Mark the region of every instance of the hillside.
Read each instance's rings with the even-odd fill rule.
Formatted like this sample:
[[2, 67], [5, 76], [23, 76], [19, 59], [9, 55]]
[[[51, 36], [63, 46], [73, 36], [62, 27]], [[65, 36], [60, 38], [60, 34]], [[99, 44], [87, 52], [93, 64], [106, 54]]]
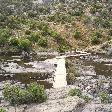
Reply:
[[56, 50], [63, 52], [68, 50], [77, 49], [82, 49], [97, 48], [103, 44], [104, 43], [110, 44], [111, 46], [112, 32], [112, 1], [110, 0], [56, 0], [45, 0], [40, 2], [36, 1], [28, 0], [0, 0], [0, 46], [4, 51], [8, 49], [8, 52], [10, 49], [10, 51], [14, 50], [14, 51], [18, 50], [22, 51], [23, 50], [27, 51], [32, 50], [41, 50], [39, 49], [45, 50], [49, 49]]

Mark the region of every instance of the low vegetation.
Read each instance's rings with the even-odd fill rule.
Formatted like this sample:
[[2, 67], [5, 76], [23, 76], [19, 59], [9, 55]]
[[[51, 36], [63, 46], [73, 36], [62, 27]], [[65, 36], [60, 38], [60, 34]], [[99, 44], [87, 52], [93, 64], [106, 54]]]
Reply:
[[77, 76], [79, 76], [78, 70], [75, 68], [75, 64], [69, 60], [67, 59], [66, 58], [66, 63], [65, 64], [67, 71], [67, 78], [68, 84], [73, 84], [74, 83]]
[[101, 92], [99, 96], [102, 103], [109, 103], [109, 98], [110, 98], [108, 94], [105, 92]]
[[75, 31], [73, 35], [75, 39], [80, 39], [81, 37], [81, 32], [79, 31]]
[[[16, 49], [23, 50], [35, 50], [35, 48], [37, 48], [36, 50], [41, 47], [44, 48], [57, 50], [60, 52], [64, 52], [71, 49], [72, 48], [74, 49], [79, 48], [84, 49], [90, 46], [94, 45], [101, 44], [110, 39], [112, 35], [111, 30], [112, 26], [111, 11], [111, 4], [108, 0], [107, 2], [101, 1], [95, 1], [91, 0], [89, 1], [83, 0], [85, 1], [79, 0], [74, 1], [70, 0], [69, 1], [63, 0], [55, 1], [51, 0], [46, 6], [46, 3], [40, 4], [36, 4], [30, 0], [18, 0], [14, 1], [10, 0], [6, 0], [4, 3], [4, 0], [0, 0], [0, 11], [1, 9], [0, 16], [0, 48], [4, 47], [8, 48], [15, 47]], [[68, 26], [67, 28], [65, 27]], [[102, 30], [101, 32], [99, 31]]]
[[69, 95], [72, 96], [77, 96], [81, 97], [82, 95], [82, 93], [80, 89], [74, 88], [76, 89], [72, 89], [69, 91]]
[[0, 112], [7, 112], [5, 109], [1, 108], [0, 107]]
[[88, 95], [83, 95], [81, 90], [76, 88], [73, 88], [75, 89], [71, 89], [69, 92], [69, 95], [72, 96], [78, 96], [80, 98], [84, 99], [87, 104], [91, 99]]
[[3, 93], [5, 100], [10, 102], [11, 105], [18, 105], [22, 104], [35, 103], [39, 103], [44, 102], [47, 98], [47, 97], [44, 87], [41, 85], [36, 84], [38, 83], [31, 83], [26, 89], [22, 89], [18, 86], [14, 85], [5, 85]]

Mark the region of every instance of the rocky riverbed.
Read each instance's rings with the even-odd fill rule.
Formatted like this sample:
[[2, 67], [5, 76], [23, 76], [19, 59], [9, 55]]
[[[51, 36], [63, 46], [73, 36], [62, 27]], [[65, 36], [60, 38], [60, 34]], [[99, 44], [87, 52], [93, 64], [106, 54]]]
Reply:
[[[55, 76], [53, 72], [57, 66], [57, 65], [50, 62], [51, 59], [45, 56], [40, 54], [40, 57], [42, 57], [42, 61], [37, 60], [27, 61], [28, 62], [21, 61], [21, 57], [17, 56], [11, 56], [11, 58], [5, 57], [1, 57], [1, 62], [0, 66], [1, 70], [0, 81], [0, 96], [1, 102], [0, 106], [2, 106], [7, 109], [8, 109], [8, 112], [15, 112], [15, 107], [11, 107], [7, 102], [3, 100], [2, 92], [5, 81], [6, 82], [13, 84], [19, 85], [23, 88], [28, 84], [31, 82], [35, 82], [35, 81], [45, 86], [48, 97], [48, 100], [44, 103], [40, 104], [22, 105], [16, 108], [16, 112], [68, 112], [111, 112], [112, 110], [112, 76], [111, 78], [112, 72], [112, 57], [110, 56], [94, 53], [96, 54], [92, 54], [83, 56], [73, 57], [69, 58], [69, 60], [72, 64], [72, 66], [73, 70], [77, 70], [78, 75], [74, 75], [74, 80], [66, 80], [67, 84], [63, 85], [64, 87], [53, 88], [53, 84], [55, 81]], [[69, 96], [68, 93], [71, 88], [79, 88], [81, 91], [83, 95], [87, 95], [87, 96], [92, 99], [87, 104], [82, 98], [78, 98], [77, 96], [73, 97]], [[100, 96], [99, 96], [101, 92], [105, 92], [109, 95], [109, 99], [108, 103], [104, 104], [101, 101]], [[18, 71], [16, 70], [21, 70], [22, 72]], [[59, 68], [61, 69], [61, 65]], [[30, 72], [33, 71], [33, 73]], [[14, 65], [16, 64], [17, 66]]]

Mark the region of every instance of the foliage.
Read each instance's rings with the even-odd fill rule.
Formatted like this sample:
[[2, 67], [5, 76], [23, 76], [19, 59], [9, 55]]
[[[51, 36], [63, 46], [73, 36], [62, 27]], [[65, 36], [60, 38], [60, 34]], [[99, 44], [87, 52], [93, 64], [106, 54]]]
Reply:
[[37, 83], [33, 83], [29, 85], [28, 89], [29, 93], [31, 93], [33, 98], [33, 102], [40, 102], [38, 103], [45, 101], [47, 98], [47, 96], [44, 89], [44, 86], [40, 85], [35, 84]]
[[102, 22], [102, 26], [105, 28], [110, 28], [111, 26], [111, 24], [109, 20], [106, 20]]
[[37, 32], [32, 32], [28, 37], [29, 40], [34, 43], [38, 42], [39, 38], [40, 40], [41, 34]]
[[96, 31], [94, 35], [95, 36], [98, 38], [102, 38], [102, 35], [100, 31]]
[[68, 84], [73, 84], [77, 76], [79, 76], [78, 72], [74, 65], [71, 61], [67, 60], [66, 59], [65, 67], [66, 65], [67, 73], [67, 78]]
[[2, 108], [0, 108], [0, 112], [6, 112], [6, 110]]
[[43, 37], [39, 39], [38, 44], [39, 46], [43, 47], [47, 47], [47, 39], [44, 37]]
[[[68, 41], [72, 42], [67, 39], [66, 41], [66, 37], [71, 36], [69, 37], [73, 36], [76, 40], [81, 38], [80, 43], [82, 44], [76, 43], [79, 45], [86, 46], [88, 45], [84, 45], [89, 41], [88, 37], [90, 37], [97, 29], [98, 31], [101, 29], [104, 33], [107, 36], [104, 36], [106, 38], [100, 38], [103, 36], [100, 32], [96, 32], [96, 34], [92, 35], [91, 42], [88, 44], [94, 44], [92, 45], [98, 44], [102, 41], [107, 41], [107, 37], [111, 38], [112, 34], [112, 33], [107, 31], [111, 30], [112, 25], [111, 12], [111, 5], [110, 0], [105, 2], [106, 1], [100, 0], [94, 0], [96, 1], [91, 0], [87, 1], [88, 0], [77, 0], [76, 2], [72, 0], [61, 0], [55, 1], [53, 0], [49, 2], [44, 0], [42, 1], [45, 2], [41, 4], [39, 3], [33, 3], [36, 1], [28, 0], [4, 0], [0, 0], [0, 46], [6, 46], [7, 48], [7, 45], [18, 46], [19, 49], [24, 49], [23, 47], [19, 47], [21, 42], [20, 43], [21, 39], [15, 39], [15, 37], [22, 38], [24, 41], [24, 39], [28, 39], [31, 43], [36, 44], [34, 43], [38, 44], [39, 42], [39, 46], [46, 47], [49, 42], [46, 38], [47, 37], [52, 40], [52, 36], [57, 43], [57, 45], [52, 48], [58, 47], [55, 49], [57, 49], [61, 52], [63, 52], [72, 46], [73, 48], [75, 44], [71, 44], [71, 46], [68, 45]], [[59, 34], [52, 28], [55, 28], [51, 26], [56, 25], [55, 29], [58, 29], [58, 25], [62, 25], [64, 31], [60, 32], [60, 34]], [[76, 22], [76, 26], [79, 30], [72, 33], [71, 33], [73, 30], [75, 25], [71, 24]], [[80, 37], [82, 33], [86, 34], [82, 37], [86, 37], [84, 39]], [[10, 33], [4, 33], [8, 31], [5, 30], [9, 30], [9, 32], [13, 32], [9, 35], [8, 34]], [[65, 29], [65, 25], [69, 25], [70, 27]], [[64, 37], [60, 37], [61, 34]], [[40, 44], [44, 42], [44, 45]], [[67, 31], [67, 33], [63, 33]], [[18, 42], [19, 40], [19, 44], [17, 44]], [[40, 39], [41, 37], [42, 41]], [[86, 28], [88, 29], [83, 29]]]
[[26, 30], [25, 33], [26, 35], [30, 35], [31, 33], [31, 31], [30, 30]]
[[82, 95], [82, 93], [80, 89], [74, 88], [75, 89], [71, 89], [69, 92], [69, 95], [72, 96], [77, 96], [85, 100], [86, 104], [87, 103], [92, 99], [87, 95]]
[[28, 39], [22, 38], [19, 39], [19, 43], [18, 47], [23, 50], [29, 50], [31, 46], [31, 43]]
[[19, 86], [13, 85], [5, 85], [3, 92], [3, 93], [5, 100], [9, 101], [11, 103], [9, 104], [16, 105], [24, 104], [33, 103], [39, 103], [45, 101], [47, 99], [47, 95], [46, 94], [43, 86], [39, 85], [36, 83], [32, 83], [28, 86], [29, 87], [25, 89], [21, 89]]
[[99, 44], [100, 42], [99, 38], [97, 36], [93, 36], [91, 39], [91, 43], [95, 45], [95, 44]]
[[73, 35], [75, 39], [77, 39], [81, 38], [81, 32], [79, 31], [75, 31]]
[[109, 101], [109, 95], [105, 92], [101, 92], [99, 96], [100, 96], [100, 99], [102, 103], [108, 103]]
[[18, 47], [19, 43], [19, 39], [14, 37], [13, 37], [9, 39], [10, 44], [14, 46]]
[[89, 96], [85, 95], [82, 96], [82, 97], [85, 101], [87, 104], [91, 99]]
[[0, 45], [5, 45], [8, 41], [10, 37], [11, 33], [9, 29], [0, 29]]
[[58, 51], [61, 53], [65, 52], [65, 51], [69, 48], [65, 45], [60, 44], [58, 48]]
[[80, 89], [74, 88], [76, 89], [72, 89], [69, 91], [69, 95], [72, 96], [76, 96], [81, 97], [82, 95], [82, 93]]

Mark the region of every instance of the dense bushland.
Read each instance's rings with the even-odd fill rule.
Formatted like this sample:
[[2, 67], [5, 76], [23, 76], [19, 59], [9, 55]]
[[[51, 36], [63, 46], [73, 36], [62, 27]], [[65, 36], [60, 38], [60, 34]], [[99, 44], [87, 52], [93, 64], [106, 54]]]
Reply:
[[54, 1], [43, 3], [44, 4], [35, 3], [31, 0], [4, 0], [0, 0], [0, 46], [3, 47], [11, 46], [21, 50], [30, 50], [37, 49], [41, 47], [43, 48], [59, 50], [61, 52], [63, 52], [67, 50], [78, 48], [85, 48], [89, 46], [100, 44], [104, 43], [104, 42], [112, 39], [112, 35], [111, 31], [112, 27], [112, 9], [111, 4], [112, 4], [111, 0], [106, 1], [100, 0], [95, 1], [93, 0], [88, 0], [90, 1], [84, 0], [72, 0]]

